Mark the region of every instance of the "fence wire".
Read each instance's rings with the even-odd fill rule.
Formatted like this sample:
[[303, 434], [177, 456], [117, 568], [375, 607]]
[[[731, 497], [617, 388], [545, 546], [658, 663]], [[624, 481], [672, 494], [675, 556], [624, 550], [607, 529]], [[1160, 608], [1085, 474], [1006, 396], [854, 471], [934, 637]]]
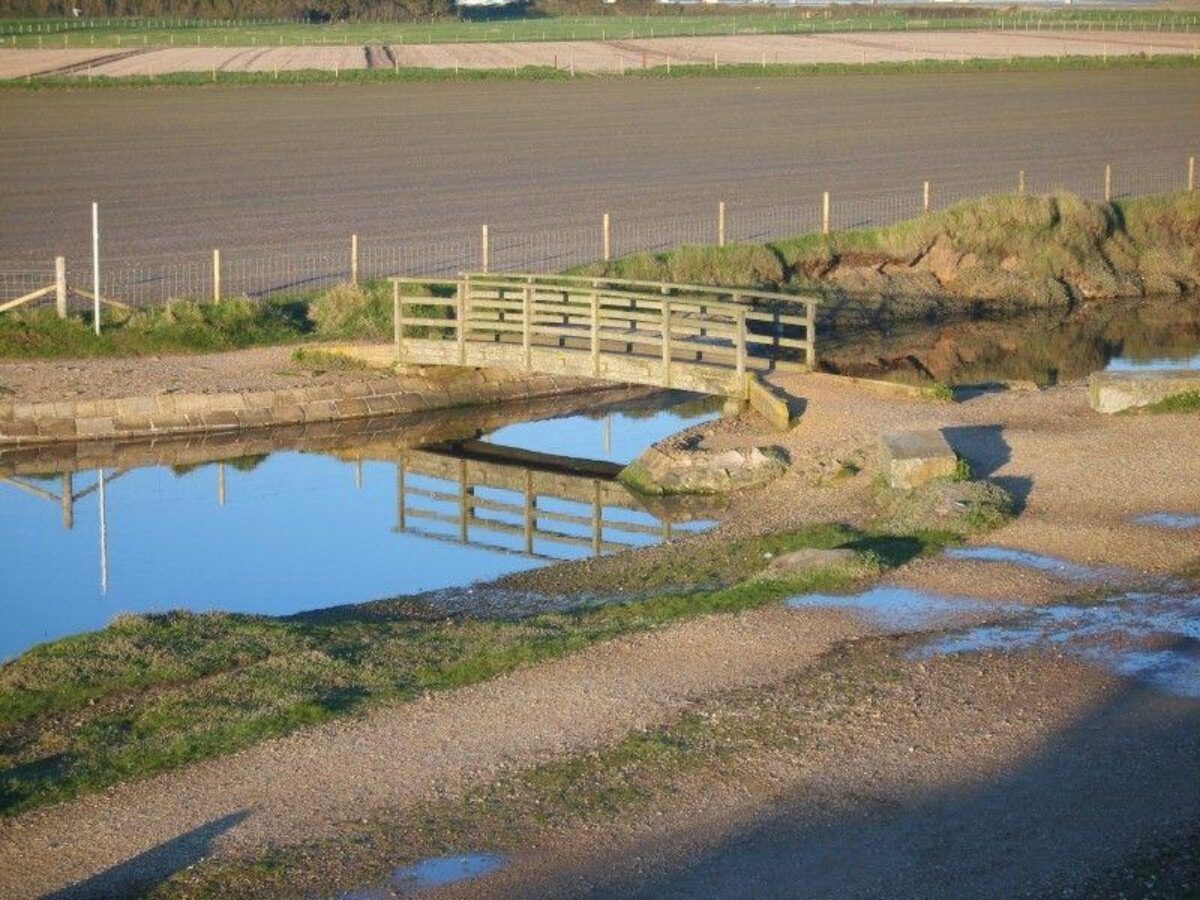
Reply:
[[[303, 248], [221, 248], [219, 296], [259, 299], [305, 295], [351, 280], [354, 273], [350, 237]], [[152, 306], [179, 300], [211, 300], [218, 296], [211, 250], [162, 258], [101, 260], [101, 294], [132, 306]], [[604, 258], [605, 238], [599, 215], [593, 222], [558, 228], [527, 228], [490, 224], [486, 263], [490, 271], [554, 272], [598, 262]], [[453, 236], [398, 242], [375, 238], [357, 242], [357, 276], [360, 282], [382, 279], [392, 275], [447, 276], [485, 268], [482, 230], [476, 226]], [[641, 253], [661, 253], [686, 245], [716, 245], [721, 231], [715, 207], [710, 212], [675, 218], [611, 219], [608, 240], [611, 259]], [[727, 243], [763, 243], [821, 231], [823, 223], [823, 201], [820, 195], [797, 203], [755, 205], [726, 202], [725, 237]], [[909, 189], [867, 194], [845, 191], [830, 195], [829, 228], [833, 232], [886, 226], [921, 215], [926, 201], [922, 184]], [[1112, 200], [1178, 191], [1188, 186], [1185, 172], [1134, 170], [1113, 171], [1109, 187]], [[928, 187], [932, 211], [987, 194], [1017, 192], [1016, 173], [1004, 182], [973, 177], [936, 181]], [[47, 257], [44, 267], [25, 263], [0, 268], [0, 304], [54, 283], [54, 259]], [[1095, 175], [1051, 178], [1032, 174], [1025, 181], [1026, 192], [1039, 194], [1068, 191], [1093, 200], [1104, 200], [1105, 179], [1103, 167]], [[91, 292], [91, 259], [68, 260], [68, 284]]]

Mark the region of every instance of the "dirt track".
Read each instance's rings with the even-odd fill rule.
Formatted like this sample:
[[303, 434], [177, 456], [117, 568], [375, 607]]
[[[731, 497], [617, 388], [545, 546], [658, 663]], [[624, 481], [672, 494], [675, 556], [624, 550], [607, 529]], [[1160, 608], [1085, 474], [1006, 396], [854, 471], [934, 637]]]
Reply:
[[1137, 187], [1142, 172], [1178, 173], [1180, 183], [1200, 125], [1196, 71], [1177, 70], [1041, 74], [972, 74], [959, 77], [876, 76], [709, 80], [329, 86], [11, 93], [0, 108], [0, 270], [26, 259], [48, 264], [56, 252], [86, 263], [90, 249], [90, 200], [101, 201], [105, 258], [191, 259], [204, 267], [211, 247], [234, 248], [340, 246], [356, 231], [363, 244], [456, 241], [474, 246], [481, 222], [491, 223], [496, 262], [516, 235], [552, 231], [556, 241], [579, 239], [594, 256], [601, 212], [612, 212], [616, 253], [686, 215], [701, 225], [678, 239], [712, 240], [708, 219], [720, 198], [729, 202], [730, 233], [741, 238], [751, 206], [790, 212], [819, 205], [821, 190], [833, 191], [836, 217], [851, 225], [864, 201], [907, 188], [918, 203], [922, 179], [932, 179], [936, 203], [956, 189], [971, 193], [1014, 184], [1017, 169], [1027, 169], [1031, 191], [1061, 183], [1097, 194], [1105, 162], [1112, 162], [1117, 192]]

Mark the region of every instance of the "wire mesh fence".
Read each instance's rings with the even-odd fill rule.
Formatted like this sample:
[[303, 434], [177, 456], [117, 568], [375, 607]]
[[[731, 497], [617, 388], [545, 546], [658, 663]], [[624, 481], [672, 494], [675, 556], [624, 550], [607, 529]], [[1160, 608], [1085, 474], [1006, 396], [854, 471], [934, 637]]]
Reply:
[[[360, 283], [398, 275], [448, 276], [467, 270], [556, 272], [604, 260], [606, 246], [610, 258], [668, 251], [682, 246], [717, 244], [723, 233], [726, 243], [763, 243], [821, 231], [826, 226], [824, 198], [816, 196], [802, 202], [742, 206], [734, 199], [724, 204], [723, 228], [717, 210], [687, 216], [610, 219], [607, 236], [601, 219], [560, 228], [532, 228], [490, 223], [485, 232], [479, 224], [448, 236], [399, 241], [376, 238], [352, 243], [351, 235], [303, 248], [221, 248], [218, 260], [210, 250], [155, 259], [101, 259], [101, 296], [133, 306], [149, 306], [180, 300], [209, 300], [232, 297], [256, 299], [309, 294], [356, 278]], [[1120, 199], [1179, 191], [1194, 186], [1194, 161], [1187, 169], [1174, 171], [1142, 169], [1048, 178], [1016, 172], [1005, 182], [974, 177], [952, 178], [888, 192], [838, 192], [829, 196], [827, 228], [832, 232], [882, 227], [916, 217], [925, 212], [988, 194], [1068, 191], [1093, 200]], [[24, 264], [0, 268], [0, 304], [54, 283], [54, 259], [47, 257], [44, 267]], [[68, 260], [67, 275], [69, 285], [91, 291], [93, 275], [90, 258]]]

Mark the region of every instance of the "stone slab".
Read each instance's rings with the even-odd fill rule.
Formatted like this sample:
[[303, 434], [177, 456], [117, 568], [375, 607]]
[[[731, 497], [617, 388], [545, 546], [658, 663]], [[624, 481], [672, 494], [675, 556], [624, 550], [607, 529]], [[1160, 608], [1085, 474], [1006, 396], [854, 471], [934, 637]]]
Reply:
[[936, 479], [954, 477], [958, 466], [958, 458], [941, 432], [936, 430], [910, 432], [885, 432], [880, 439], [881, 468], [891, 488], [912, 489]]
[[1089, 380], [1089, 402], [1095, 411], [1111, 414], [1155, 404], [1171, 396], [1191, 392], [1200, 392], [1200, 369], [1183, 370], [1137, 371], [1109, 371], [1094, 373]]

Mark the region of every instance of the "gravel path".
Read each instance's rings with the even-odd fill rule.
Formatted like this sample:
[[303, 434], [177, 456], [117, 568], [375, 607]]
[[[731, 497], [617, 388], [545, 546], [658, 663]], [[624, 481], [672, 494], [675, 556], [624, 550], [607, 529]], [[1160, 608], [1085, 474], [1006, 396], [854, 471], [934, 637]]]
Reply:
[[[308, 731], [236, 755], [34, 813], [0, 824], [0, 897], [33, 897], [83, 881], [77, 896], [124, 895], [138, 883], [152, 883], [207, 852], [248, 852], [272, 844], [295, 842], [325, 834], [372, 808], [401, 807], [418, 799], [454, 792], [512, 762], [524, 763], [614, 739], [632, 729], [664, 721], [698, 699], [729, 687], [770, 683], [811, 663], [832, 645], [860, 630], [837, 615], [798, 618], [778, 608], [743, 616], [706, 618], [659, 632], [601, 646], [589, 652], [479, 685], [373, 714], [361, 720]], [[216, 822], [230, 823], [211, 846], [206, 826]]]
[[153, 357], [18, 361], [0, 361], [0, 393], [27, 402], [129, 397], [163, 392], [209, 393], [277, 389], [393, 377], [390, 372], [360, 368], [323, 370], [299, 366], [292, 359], [294, 348], [285, 346], [196, 355], [168, 355]]

